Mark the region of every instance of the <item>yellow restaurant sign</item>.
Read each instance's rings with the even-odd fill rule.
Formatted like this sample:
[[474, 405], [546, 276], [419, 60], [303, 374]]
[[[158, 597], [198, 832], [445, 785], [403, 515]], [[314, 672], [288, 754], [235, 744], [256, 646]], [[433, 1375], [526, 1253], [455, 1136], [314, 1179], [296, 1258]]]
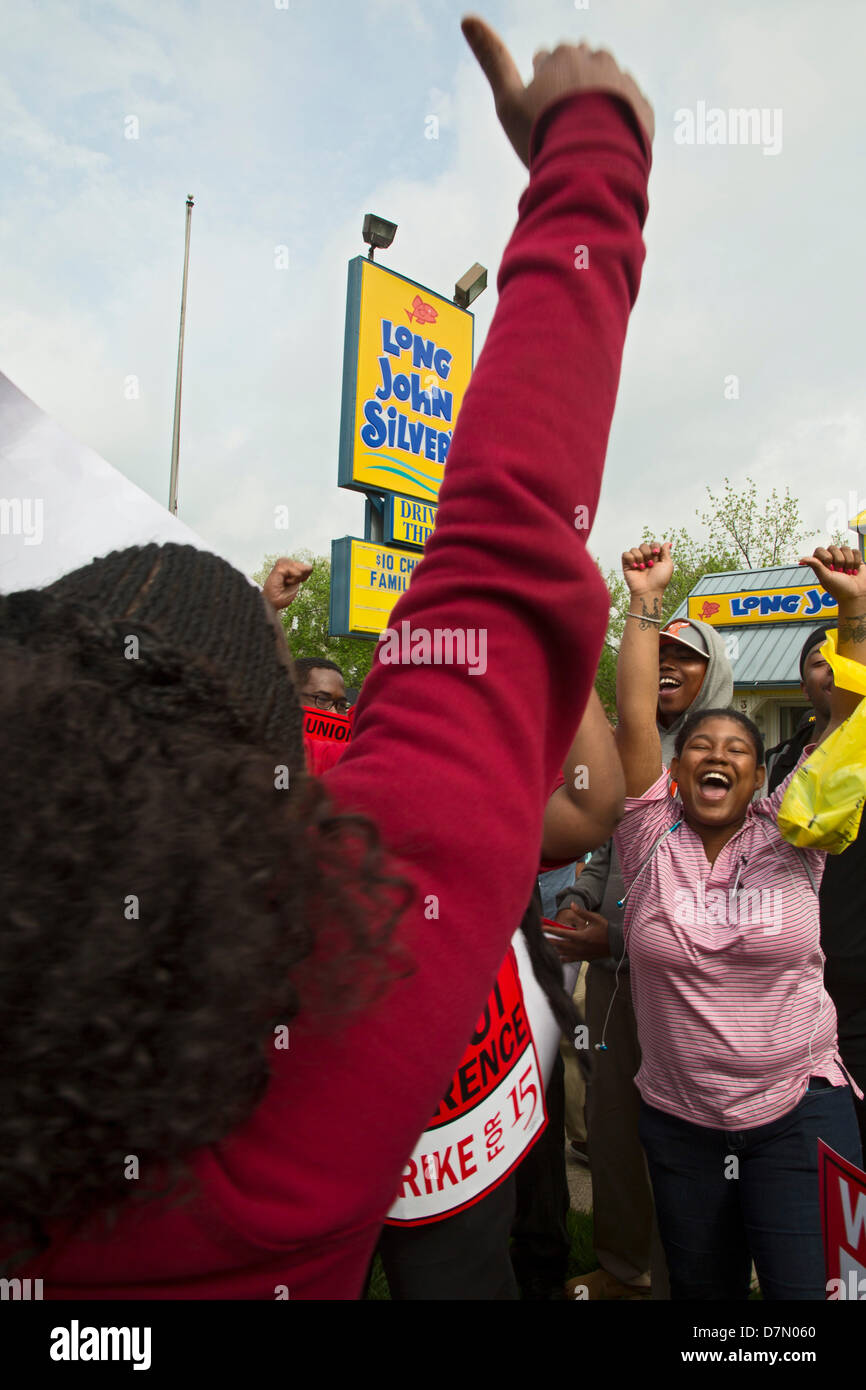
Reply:
[[360, 637], [377, 637], [387, 627], [391, 611], [400, 595], [407, 589], [412, 572], [422, 557], [419, 553], [356, 538], [346, 537], [332, 542], [330, 634]]
[[396, 493], [431, 504], [436, 502], [455, 423], [472, 370], [474, 315], [429, 290], [362, 256], [349, 263], [338, 484], [345, 487], [380, 493]]
[[385, 497], [384, 526], [384, 540], [406, 545], [424, 547], [435, 526], [438, 508], [433, 505], [398, 496], [391, 495]]
[[834, 598], [816, 584], [783, 588], [746, 590], [730, 593], [690, 596], [688, 600], [688, 616], [715, 625], [745, 624], [812, 619], [817, 621], [837, 617], [837, 606]]

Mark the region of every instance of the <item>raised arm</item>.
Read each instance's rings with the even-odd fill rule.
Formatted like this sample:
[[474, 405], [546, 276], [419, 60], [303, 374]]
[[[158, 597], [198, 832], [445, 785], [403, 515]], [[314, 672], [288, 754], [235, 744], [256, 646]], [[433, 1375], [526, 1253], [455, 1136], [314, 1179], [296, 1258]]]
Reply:
[[[866, 667], [866, 565], [858, 552], [851, 548], [837, 546], [829, 548], [817, 547], [812, 557], [801, 559], [800, 564], [811, 566], [821, 584], [837, 601], [839, 612], [836, 650], [838, 656]], [[835, 682], [831, 694], [831, 716], [819, 742], [823, 742], [856, 708], [863, 696]]]
[[[411, 965], [377, 1006], [338, 1036], [316, 1037], [313, 1057], [302, 1038], [284, 1063], [287, 1082], [314, 1091], [328, 1075], [328, 1124], [335, 1113], [364, 1143], [337, 1147], [318, 1121], [292, 1127], [292, 1138], [320, 1169], [325, 1151], [334, 1199], [332, 1226], [358, 1224], [378, 1192], [377, 1216], [392, 1201], [402, 1163], [439, 1102], [529, 900], [537, 872], [544, 806], [587, 704], [606, 627], [608, 596], [585, 542], [597, 504], [628, 318], [641, 276], [649, 139], [622, 87], [605, 90], [611, 59], [582, 50], [556, 50], [556, 88], [542, 85], [548, 62], [539, 62], [530, 88], [515, 90], [501, 47], [491, 36], [484, 61], [498, 101], [512, 111], [531, 96], [530, 180], [500, 271], [498, 307], [461, 408], [448, 458], [435, 531], [390, 619], [392, 630], [431, 634], [460, 634], [484, 662], [374, 663], [357, 706], [353, 740], [326, 782], [339, 809], [364, 813], [377, 825], [386, 848], [416, 887], [416, 908], [401, 921], [400, 936]], [[387, 1086], [388, 1125], [382, 1124], [375, 1096]], [[589, 265], [577, 268], [575, 246], [589, 247]], [[570, 70], [571, 92], [560, 84]]]
[[662, 770], [661, 744], [657, 726], [659, 675], [659, 632], [662, 620], [662, 599], [673, 572], [669, 542], [661, 546], [653, 542], [624, 552], [622, 558], [623, 572], [630, 600], [618, 657], [616, 687], [618, 721], [616, 731], [616, 743], [624, 770], [627, 796], [640, 796], [658, 779]]
[[613, 735], [596, 692], [592, 689], [583, 719], [562, 765], [563, 784], [553, 792], [545, 807], [541, 858], [548, 861], [569, 861], [596, 849], [608, 840], [622, 814], [625, 782]]

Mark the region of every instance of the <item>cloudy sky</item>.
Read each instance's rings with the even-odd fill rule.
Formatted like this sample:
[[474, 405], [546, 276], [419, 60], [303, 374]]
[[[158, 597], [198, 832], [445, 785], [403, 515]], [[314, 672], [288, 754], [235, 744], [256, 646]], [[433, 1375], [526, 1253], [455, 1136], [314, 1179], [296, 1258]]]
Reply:
[[[461, 36], [456, 0], [153, 0], [21, 0], [5, 9], [0, 114], [4, 193], [0, 217], [0, 368], [47, 412], [163, 503], [168, 489], [185, 197], [194, 194], [184, 384], [179, 516], [248, 572], [266, 552], [304, 547], [329, 554], [331, 537], [363, 533], [363, 500], [336, 487], [346, 263], [361, 251], [362, 214], [373, 209], [400, 224], [385, 263], [445, 294], [474, 260], [491, 268], [491, 287], [477, 303], [476, 344], [482, 345], [495, 305], [495, 271], [511, 230], [525, 173], [497, 126], [488, 88]], [[788, 484], [818, 532], [853, 490], [866, 508], [866, 402], [863, 250], [866, 8], [857, 0], [732, 0], [712, 5], [674, 0], [485, 0], [479, 11], [501, 32], [527, 75], [535, 47], [584, 38], [607, 47], [633, 72], [655, 105], [657, 124], [644, 280], [629, 338], [601, 505], [590, 545], [607, 566], [643, 529], [693, 525], [707, 487], [752, 476], [761, 490]], [[674, 133], [698, 106], [767, 110], [765, 144], [679, 144]], [[274, 532], [274, 507], [288, 505], [291, 530]], [[739, 399], [725, 399], [728, 377], [738, 377]]]

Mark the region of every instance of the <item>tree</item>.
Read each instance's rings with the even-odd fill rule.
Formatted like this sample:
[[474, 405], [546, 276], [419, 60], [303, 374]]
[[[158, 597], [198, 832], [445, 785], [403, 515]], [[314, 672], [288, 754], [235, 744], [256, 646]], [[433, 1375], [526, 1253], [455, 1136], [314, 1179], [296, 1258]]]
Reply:
[[811, 535], [804, 530], [798, 501], [791, 497], [788, 487], [781, 498], [774, 487], [761, 508], [758, 503], [756, 484], [748, 477], [737, 490], [725, 476], [723, 497], [718, 498], [707, 488], [712, 510], [700, 514], [700, 520], [716, 534], [722, 531], [724, 548], [731, 549], [740, 559], [736, 568], [756, 569], [797, 562], [800, 557], [802, 544]]
[[[360, 688], [371, 667], [376, 648], [374, 640], [329, 636], [330, 585], [330, 560], [324, 556], [316, 556], [308, 550], [297, 550], [293, 556], [313, 563], [312, 572], [293, 601], [280, 615], [293, 656], [297, 658], [319, 656], [332, 660], [342, 669], [347, 687]], [[259, 584], [263, 584], [278, 556], [269, 554], [253, 577]]]

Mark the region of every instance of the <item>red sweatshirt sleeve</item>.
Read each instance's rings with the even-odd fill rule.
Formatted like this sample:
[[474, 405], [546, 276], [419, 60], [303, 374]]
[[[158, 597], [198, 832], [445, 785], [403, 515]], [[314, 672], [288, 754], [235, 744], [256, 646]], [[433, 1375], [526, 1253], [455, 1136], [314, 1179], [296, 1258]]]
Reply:
[[[442, 487], [436, 532], [391, 618], [392, 628], [471, 630], [486, 640], [486, 668], [374, 664], [356, 712], [352, 744], [325, 780], [339, 808], [362, 812], [376, 822], [387, 850], [414, 884], [419, 899], [401, 923], [400, 936], [415, 965], [374, 1005], [345, 1024], [336, 999], [333, 1024], [298, 1018], [287, 1051], [277, 1052], [269, 1094], [239, 1131], [196, 1156], [199, 1202], [160, 1214], [152, 1206], [126, 1212], [113, 1240], [57, 1246], [47, 1272], [49, 1296], [273, 1298], [280, 1287], [292, 1298], [354, 1298], [407, 1158], [442, 1096], [532, 891], [545, 803], [587, 701], [609, 611], [604, 585], [575, 524], [576, 507], [595, 515], [628, 315], [639, 285], [650, 149], [629, 107], [614, 97], [593, 93], [570, 96], [545, 111], [533, 134], [530, 180], [500, 272], [497, 311], [461, 410]], [[575, 268], [576, 247], [587, 247], [588, 268]]]
[[[607, 592], [575, 521], [579, 506], [595, 515], [628, 318], [640, 280], [650, 148], [629, 107], [614, 97], [595, 93], [569, 96], [544, 113], [533, 134], [530, 182], [500, 271], [498, 308], [461, 409], [441, 491], [437, 526], [409, 588], [392, 612], [391, 629], [457, 629], [486, 635], [486, 670], [474, 675], [455, 665], [374, 665], [356, 710], [352, 743], [326, 782], [338, 806], [373, 818], [387, 848], [417, 885], [418, 903], [400, 930], [414, 960], [414, 972], [348, 1029], [284, 1060], [292, 1097], [292, 1174], [308, 1148], [309, 1195], [302, 1226], [347, 1230], [389, 1207], [406, 1158], [441, 1097], [533, 889], [545, 802], [588, 699], [607, 622]], [[576, 246], [588, 248], [588, 268], [575, 268]]]

